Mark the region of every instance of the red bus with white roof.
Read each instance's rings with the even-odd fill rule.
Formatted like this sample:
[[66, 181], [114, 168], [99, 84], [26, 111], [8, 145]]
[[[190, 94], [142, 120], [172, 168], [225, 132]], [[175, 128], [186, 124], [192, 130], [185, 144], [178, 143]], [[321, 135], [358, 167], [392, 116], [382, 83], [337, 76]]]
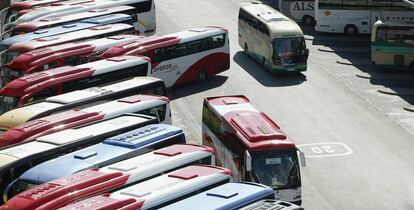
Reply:
[[[144, 181], [152, 177], [158, 176], [178, 169], [189, 165], [202, 164], [215, 164], [214, 157], [214, 152], [211, 148], [199, 145], [185, 144], [177, 144], [170, 146], [112, 164], [99, 169], [88, 170], [68, 176], [39, 185], [24, 184], [24, 179], [14, 185], [18, 186], [17, 192], [22, 192], [8, 201], [1, 209], [27, 210], [36, 208], [47, 209], [56, 209], [77, 200], [119, 189]], [[46, 190], [47, 192], [34, 199], [30, 197], [23, 191], [28, 189], [33, 190], [45, 189], [46, 186], [56, 186]], [[8, 192], [4, 192], [7, 194], [12, 195]]]
[[265, 114], [254, 107], [245, 96], [219, 96], [204, 99], [202, 121], [202, 144], [213, 148], [217, 151], [216, 156], [217, 164], [232, 170], [235, 181], [250, 181], [260, 183], [274, 188], [276, 199], [295, 203], [300, 205], [302, 200], [300, 171], [298, 153], [303, 167], [305, 164], [304, 154], [296, 147], [294, 142], [282, 131], [280, 127]]
[[60, 35], [38, 38], [33, 40], [20, 43], [14, 44], [6, 49], [0, 49], [0, 53], [1, 63], [4, 64], [10, 63], [13, 60], [19, 55], [37, 49], [65, 43], [74, 42], [85, 40], [95, 39], [113, 36], [123, 34], [131, 34], [135, 33], [134, 27], [128, 24], [119, 23], [117, 24], [112, 24], [85, 29], [72, 32]]
[[166, 35], [149, 37], [141, 39], [129, 44], [123, 44], [109, 48], [102, 56], [106, 58], [121, 55], [144, 55], [151, 58], [152, 68], [152, 76], [163, 79], [167, 87], [175, 85], [199, 80], [200, 81], [226, 70], [230, 68], [230, 58], [228, 30], [218, 27], [201, 27]]
[[169, 105], [169, 100], [166, 96], [146, 95], [136, 95], [132, 96], [94, 106], [83, 109], [66, 111], [29, 121], [25, 123], [10, 129], [3, 133], [0, 137], [0, 148], [22, 142], [34, 141], [36, 138], [70, 128], [92, 123], [105, 119], [110, 119], [126, 113], [131, 113], [144, 114], [156, 117], [160, 123], [171, 124], [171, 113]]
[[98, 60], [100, 55], [109, 48], [115, 45], [125, 43], [129, 43], [134, 40], [142, 38], [141, 36], [127, 34], [123, 35], [120, 35], [76, 43], [69, 43], [37, 49], [21, 54], [9, 63], [4, 65], [1, 70], [1, 78], [5, 84], [24, 75], [45, 70], [47, 70], [52, 67], [57, 67], [69, 65], [73, 66], [95, 61]]
[[66, 66], [26, 75], [10, 82], [5, 87], [0, 90], [0, 114], [28, 103], [39, 101], [48, 97], [72, 91], [110, 83], [129, 78], [140, 76], [147, 76], [151, 70], [149, 59], [145, 57], [129, 56], [122, 56], [101, 60], [76, 66]]
[[[17, 25], [9, 32], [11, 36], [33, 32], [41, 29], [45, 29], [82, 20], [102, 16], [112, 14], [126, 14], [131, 16], [134, 23], [137, 23], [138, 21], [135, 8], [130, 6], [115, 6], [117, 7], [97, 9], [92, 9], [88, 11], [70, 15], [53, 17], [45, 18], [40, 18], [30, 22], [22, 23]], [[138, 30], [138, 28], [135, 29]]]
[[[232, 175], [231, 171], [227, 169], [215, 166], [207, 165], [196, 165], [186, 167], [129, 187], [116, 191], [112, 193], [93, 197], [70, 204], [62, 208], [67, 210], [72, 209], [84, 210], [95, 209], [122, 209], [126, 210], [147, 209], [157, 209], [169, 204], [215, 187], [228, 182], [232, 181], [231, 175]], [[28, 193], [33, 192], [30, 190], [25, 192]]]

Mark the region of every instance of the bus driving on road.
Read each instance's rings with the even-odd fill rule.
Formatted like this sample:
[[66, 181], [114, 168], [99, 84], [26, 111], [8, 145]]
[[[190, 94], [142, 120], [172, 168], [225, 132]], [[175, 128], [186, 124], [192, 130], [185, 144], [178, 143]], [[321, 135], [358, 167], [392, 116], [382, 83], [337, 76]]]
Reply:
[[[35, 185], [23, 179], [19, 179], [13, 183], [5, 190], [4, 194], [8, 194], [11, 199], [5, 204], [5, 208], [17, 210], [41, 208], [55, 209], [63, 206], [71, 202], [110, 191], [117, 190], [178, 169], [190, 165], [203, 164], [214, 165], [214, 152], [211, 148], [199, 145], [185, 144], [175, 144], [158, 150], [134, 157], [97, 169], [91, 169], [48, 182], [40, 185]], [[28, 189], [38, 190], [50, 185], [56, 185], [60, 187], [49, 189], [47, 193], [42, 195], [36, 199], [27, 199], [24, 193], [18, 195], [12, 198], [16, 193], [22, 192]], [[72, 183], [68, 180], [77, 180]]]
[[149, 180], [111, 193], [93, 197], [70, 204], [62, 208], [62, 210], [76, 209], [78, 210], [101, 209], [139, 209], [143, 210], [150, 209], [158, 209], [173, 202], [177, 201], [196, 194], [215, 187], [232, 181], [231, 175], [232, 175], [231, 171], [227, 169], [215, 166], [207, 165], [197, 165], [195, 166], [189, 166], [154, 178]]
[[252, 203], [262, 199], [274, 199], [274, 194], [272, 188], [267, 186], [256, 183], [246, 182], [238, 182], [234, 183], [227, 183], [185, 199], [172, 204], [160, 209], [161, 210], [193, 210], [195, 205], [203, 208], [203, 209], [226, 210], [235, 210]]
[[216, 74], [229, 69], [230, 65], [230, 53], [228, 31], [222, 28], [209, 26], [211, 27], [201, 27], [162, 36], [153, 36], [137, 40], [133, 43], [127, 44], [123, 44], [109, 48], [102, 56], [106, 58], [121, 55], [145, 55], [151, 59], [152, 67], [152, 72], [151, 76], [159, 78], [165, 82], [167, 87], [195, 81], [202, 81]]
[[58, 95], [76, 90], [107, 84], [126, 79], [138, 76], [147, 76], [152, 69], [147, 57], [127, 56], [122, 56], [101, 60], [76, 66], [65, 66], [52, 69], [23, 76], [10, 82], [5, 87], [0, 90], [0, 114], [5, 112], [24, 105], [30, 103], [38, 102], [48, 97]]
[[375, 23], [371, 36], [371, 60], [373, 64], [384, 69], [393, 70], [409, 69], [409, 70], [414, 72], [414, 22], [410, 23], [389, 22], [380, 20]]
[[167, 90], [163, 81], [159, 79], [151, 77], [134, 77], [136, 78], [129, 79], [104, 86], [98, 86], [80, 90], [73, 91], [65, 94], [50, 97], [38, 103], [34, 103], [8, 111], [0, 116], [0, 131], [6, 131], [6, 130], [32, 120], [52, 114], [71, 109], [79, 109], [88, 107], [109, 101], [110, 100], [114, 100], [138, 94], [151, 94], [164, 96], [168, 97]]
[[279, 0], [279, 11], [288, 17], [298, 22], [300, 22], [307, 25], [311, 25], [315, 24], [314, 13], [315, 15], [314, 6], [315, 0]]
[[95, 61], [100, 59], [99, 56], [107, 49], [118, 44], [129, 43], [134, 40], [142, 38], [141, 36], [126, 34], [120, 34], [122, 35], [113, 36], [75, 43], [67, 43], [33, 50], [17, 56], [9, 63], [2, 66], [1, 78], [5, 84], [24, 75], [46, 70], [50, 69], [52, 67], [68, 66], [69, 65], [74, 66]]
[[203, 145], [209, 146], [215, 149], [216, 153], [216, 161], [218, 165], [231, 169], [235, 181], [251, 181], [263, 184], [272, 187], [275, 192], [275, 198], [286, 201], [300, 204], [302, 200], [300, 170], [298, 157], [298, 153], [300, 154], [302, 166], [305, 164], [304, 154], [296, 147], [294, 142], [284, 133], [276, 123], [271, 120], [268, 116], [251, 105], [248, 99], [243, 96], [218, 96], [204, 99], [202, 118], [202, 139]]
[[79, 41], [86, 41], [91, 39], [95, 39], [107, 37], [114, 36], [122, 34], [132, 34], [135, 32], [134, 27], [128, 24], [118, 23], [120, 24], [112, 24], [90, 28], [59, 35], [40, 38], [32, 40], [26, 42], [18, 43], [14, 44], [7, 48], [0, 48], [0, 54], [1, 64], [8, 64], [18, 56], [26, 52], [45, 47], [49, 47], [55, 45]]
[[163, 96], [149, 95], [136, 95], [116, 100], [79, 110], [71, 110], [62, 112], [33, 120], [10, 129], [3, 133], [0, 137], [0, 147], [3, 147], [21, 142], [25, 142], [32, 141], [38, 137], [53, 133], [70, 128], [79, 126], [102, 120], [116, 117], [125, 113], [131, 113], [144, 114], [156, 117], [159, 121], [161, 123], [171, 124], [171, 113], [169, 105], [169, 99]]
[[[12, 36], [33, 32], [39, 30], [46, 29], [54, 27], [72, 23], [81, 21], [81, 20], [99, 17], [112, 14], [124, 14], [129, 15], [133, 18], [133, 23], [137, 23], [138, 21], [135, 7], [127, 6], [115, 6], [117, 7], [97, 9], [92, 9], [88, 11], [74, 14], [70, 15], [53, 17], [47, 18], [43, 18], [37, 19], [33, 21], [16, 25], [9, 33]], [[9, 34], [5, 34], [6, 36]], [[135, 29], [138, 30], [138, 28]]]
[[[85, 147], [102, 142], [104, 139], [133, 130], [147, 125], [156, 123], [159, 121], [154, 117], [144, 115], [128, 113], [114, 118], [75, 128], [68, 129], [37, 138], [35, 141], [22, 143], [14, 146], [5, 148], [0, 150], [0, 188], [4, 190], [9, 183], [16, 179], [27, 170], [41, 163], [54, 158]], [[14, 194], [12, 193], [16, 192], [12, 189], [3, 195], [3, 200], [6, 201], [10, 198], [8, 193]]]
[[307, 67], [307, 60], [309, 53], [305, 41], [303, 32], [297, 23], [270, 7], [260, 3], [250, 3], [241, 7], [239, 11], [238, 28], [238, 38], [239, 44], [244, 50], [246, 54], [255, 60], [267, 70], [271, 72], [295, 72], [306, 71]]
[[344, 1], [338, 0], [315, 0], [315, 11], [316, 25], [315, 27], [316, 31], [332, 33], [344, 33], [348, 35], [363, 34], [367, 34], [371, 33], [373, 26], [378, 20], [398, 22], [414, 22], [414, 1], [410, 0], [348, 0]]

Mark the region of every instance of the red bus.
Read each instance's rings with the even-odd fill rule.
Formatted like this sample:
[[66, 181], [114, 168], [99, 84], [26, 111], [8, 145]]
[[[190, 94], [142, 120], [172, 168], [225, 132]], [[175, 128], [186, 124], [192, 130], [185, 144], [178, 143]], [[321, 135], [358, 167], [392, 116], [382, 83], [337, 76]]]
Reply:
[[110, 83], [138, 76], [147, 76], [151, 70], [149, 59], [145, 57], [129, 56], [121, 56], [97, 61], [76, 66], [66, 66], [26, 75], [10, 82], [4, 88], [0, 90], [0, 114], [28, 103], [39, 101], [48, 97], [72, 91]]
[[27, 52], [18, 56], [12, 61], [2, 67], [1, 78], [5, 84], [24, 75], [45, 70], [47, 70], [52, 67], [58, 67], [68, 65], [78, 65], [98, 60], [98, 58], [104, 51], [112, 46], [123, 43], [129, 43], [133, 40], [143, 38], [140, 36], [127, 34], [125, 35], [121, 35], [76, 43], [70, 43], [42, 48]]
[[156, 36], [140, 39], [132, 43], [115, 46], [108, 49], [102, 56], [105, 58], [122, 55], [145, 55], [151, 59], [152, 67], [152, 76], [162, 79], [168, 87], [193, 81], [200, 81], [226, 70], [230, 68], [230, 59], [228, 30], [218, 27], [200, 27], [180, 32], [162, 36]]
[[120, 24], [113, 24], [95, 27], [77, 31], [72, 32], [60, 35], [46, 37], [40, 38], [25, 42], [14, 44], [0, 53], [1, 59], [1, 63], [5, 64], [9, 63], [17, 57], [17, 56], [30, 51], [41, 48], [65, 43], [78, 41], [91, 39], [102, 38], [122, 34], [131, 34], [135, 33], [134, 27], [130, 25], [126, 24], [118, 23]]
[[16, 25], [14, 29], [11, 30], [10, 35], [13, 36], [19, 34], [23, 34], [36, 31], [40, 29], [44, 29], [49, 28], [82, 20], [102, 16], [112, 14], [125, 14], [130, 15], [135, 23], [138, 21], [137, 17], [137, 13], [135, 8], [130, 6], [115, 6], [117, 7], [97, 9], [92, 9], [86, 12], [82, 12], [80, 13], [63, 16], [44, 18], [40, 18], [30, 22], [22, 23]]

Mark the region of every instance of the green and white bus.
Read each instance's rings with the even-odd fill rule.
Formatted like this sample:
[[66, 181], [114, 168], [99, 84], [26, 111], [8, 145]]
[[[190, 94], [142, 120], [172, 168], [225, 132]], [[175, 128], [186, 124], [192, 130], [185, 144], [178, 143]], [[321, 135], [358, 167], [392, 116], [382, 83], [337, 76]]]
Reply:
[[371, 36], [371, 59], [372, 63], [376, 65], [385, 69], [396, 70], [404, 69], [408, 69], [414, 72], [414, 23], [385, 22], [380, 20], [374, 24]]
[[306, 45], [303, 32], [297, 23], [270, 7], [260, 3], [249, 3], [249, 4], [242, 6], [239, 11], [238, 28], [239, 44], [244, 50], [246, 54], [250, 56], [271, 72], [304, 71], [307, 69], [307, 59], [310, 51], [306, 48]]

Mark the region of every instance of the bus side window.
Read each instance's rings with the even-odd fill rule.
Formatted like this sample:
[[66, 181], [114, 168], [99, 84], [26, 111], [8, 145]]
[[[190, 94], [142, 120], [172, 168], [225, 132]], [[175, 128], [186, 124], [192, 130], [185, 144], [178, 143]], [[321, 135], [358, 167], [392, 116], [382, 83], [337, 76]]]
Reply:
[[31, 102], [41, 100], [48, 97], [57, 95], [58, 91], [57, 93], [57, 87], [55, 86], [56, 87], [52, 87], [37, 93], [36, 93], [30, 97], [29, 102]]
[[150, 11], [151, 9], [152, 4], [153, 0], [148, 0], [146, 1], [145, 1], [137, 3], [131, 5], [129, 5], [134, 7], [136, 8], [138, 13], [141, 13]]
[[46, 70], [56, 68], [60, 66], [60, 62], [58, 61], [57, 61], [44, 65], [44, 70]]
[[154, 52], [154, 63], [158, 63], [162, 61], [163, 53], [163, 49], [161, 48], [159, 49], [155, 49]]
[[69, 57], [65, 58], [64, 65], [70, 65], [75, 66], [80, 64], [80, 60], [79, 56], [71, 56], [73, 57]]

